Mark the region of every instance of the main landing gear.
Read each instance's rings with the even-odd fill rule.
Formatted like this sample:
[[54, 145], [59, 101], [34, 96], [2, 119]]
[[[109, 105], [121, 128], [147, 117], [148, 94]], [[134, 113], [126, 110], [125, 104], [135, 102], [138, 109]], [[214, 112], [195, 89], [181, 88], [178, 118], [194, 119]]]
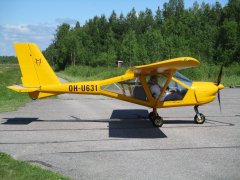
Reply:
[[163, 118], [162, 117], [158, 115], [156, 108], [153, 108], [153, 111], [149, 113], [149, 116], [148, 117], [151, 122], [152, 122], [153, 126], [157, 127], [161, 127], [163, 124]]
[[196, 113], [195, 117], [194, 118], [194, 122], [197, 124], [203, 124], [205, 121], [205, 116], [201, 113], [199, 113], [198, 109], [198, 105], [196, 105], [195, 104], [194, 109]]

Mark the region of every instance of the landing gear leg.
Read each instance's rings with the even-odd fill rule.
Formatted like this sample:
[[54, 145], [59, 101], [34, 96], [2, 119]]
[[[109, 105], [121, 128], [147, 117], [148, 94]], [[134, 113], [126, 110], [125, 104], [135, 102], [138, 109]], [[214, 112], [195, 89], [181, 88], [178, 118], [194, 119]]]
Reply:
[[196, 105], [195, 104], [194, 109], [196, 113], [195, 117], [194, 118], [194, 122], [197, 124], [203, 124], [205, 121], [205, 116], [201, 113], [199, 113], [198, 109], [198, 105]]
[[163, 121], [162, 117], [159, 116], [157, 112], [157, 109], [155, 108], [153, 108], [153, 111], [149, 113], [149, 116], [148, 117], [151, 122], [152, 122], [153, 126], [157, 127], [161, 127], [163, 125]]

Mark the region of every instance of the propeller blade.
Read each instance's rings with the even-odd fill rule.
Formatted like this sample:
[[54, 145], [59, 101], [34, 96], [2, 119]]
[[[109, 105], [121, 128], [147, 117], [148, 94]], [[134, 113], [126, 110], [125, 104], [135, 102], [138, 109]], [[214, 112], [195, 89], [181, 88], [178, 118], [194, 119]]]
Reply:
[[221, 102], [220, 95], [220, 91], [218, 89], [218, 99], [220, 110], [221, 113]]
[[220, 84], [222, 75], [223, 65], [222, 65], [217, 79], [217, 84], [216, 82], [217, 86]]

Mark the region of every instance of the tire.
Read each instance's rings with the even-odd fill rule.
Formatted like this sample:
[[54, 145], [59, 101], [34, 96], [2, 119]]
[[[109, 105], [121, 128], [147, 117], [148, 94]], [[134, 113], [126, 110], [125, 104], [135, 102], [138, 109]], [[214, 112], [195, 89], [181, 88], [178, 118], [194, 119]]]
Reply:
[[154, 112], [153, 111], [149, 113], [148, 118], [148, 119], [152, 121], [154, 116], [155, 116]]
[[200, 115], [195, 115], [194, 120], [195, 123], [198, 124], [203, 124], [205, 121], [205, 116], [201, 113], [198, 114]]
[[153, 117], [152, 121], [151, 119], [153, 126], [158, 127], [162, 127], [163, 123], [163, 118], [159, 116], [154, 116], [156, 117]]

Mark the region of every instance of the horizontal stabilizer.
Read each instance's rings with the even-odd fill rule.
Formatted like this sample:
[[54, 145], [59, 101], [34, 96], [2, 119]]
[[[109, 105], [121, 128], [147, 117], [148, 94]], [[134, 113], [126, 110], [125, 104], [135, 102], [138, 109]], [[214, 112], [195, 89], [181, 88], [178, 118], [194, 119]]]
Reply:
[[12, 85], [14, 86], [10, 86], [6, 87], [17, 92], [32, 92], [37, 91], [41, 88], [37, 87], [24, 87], [21, 85]]

